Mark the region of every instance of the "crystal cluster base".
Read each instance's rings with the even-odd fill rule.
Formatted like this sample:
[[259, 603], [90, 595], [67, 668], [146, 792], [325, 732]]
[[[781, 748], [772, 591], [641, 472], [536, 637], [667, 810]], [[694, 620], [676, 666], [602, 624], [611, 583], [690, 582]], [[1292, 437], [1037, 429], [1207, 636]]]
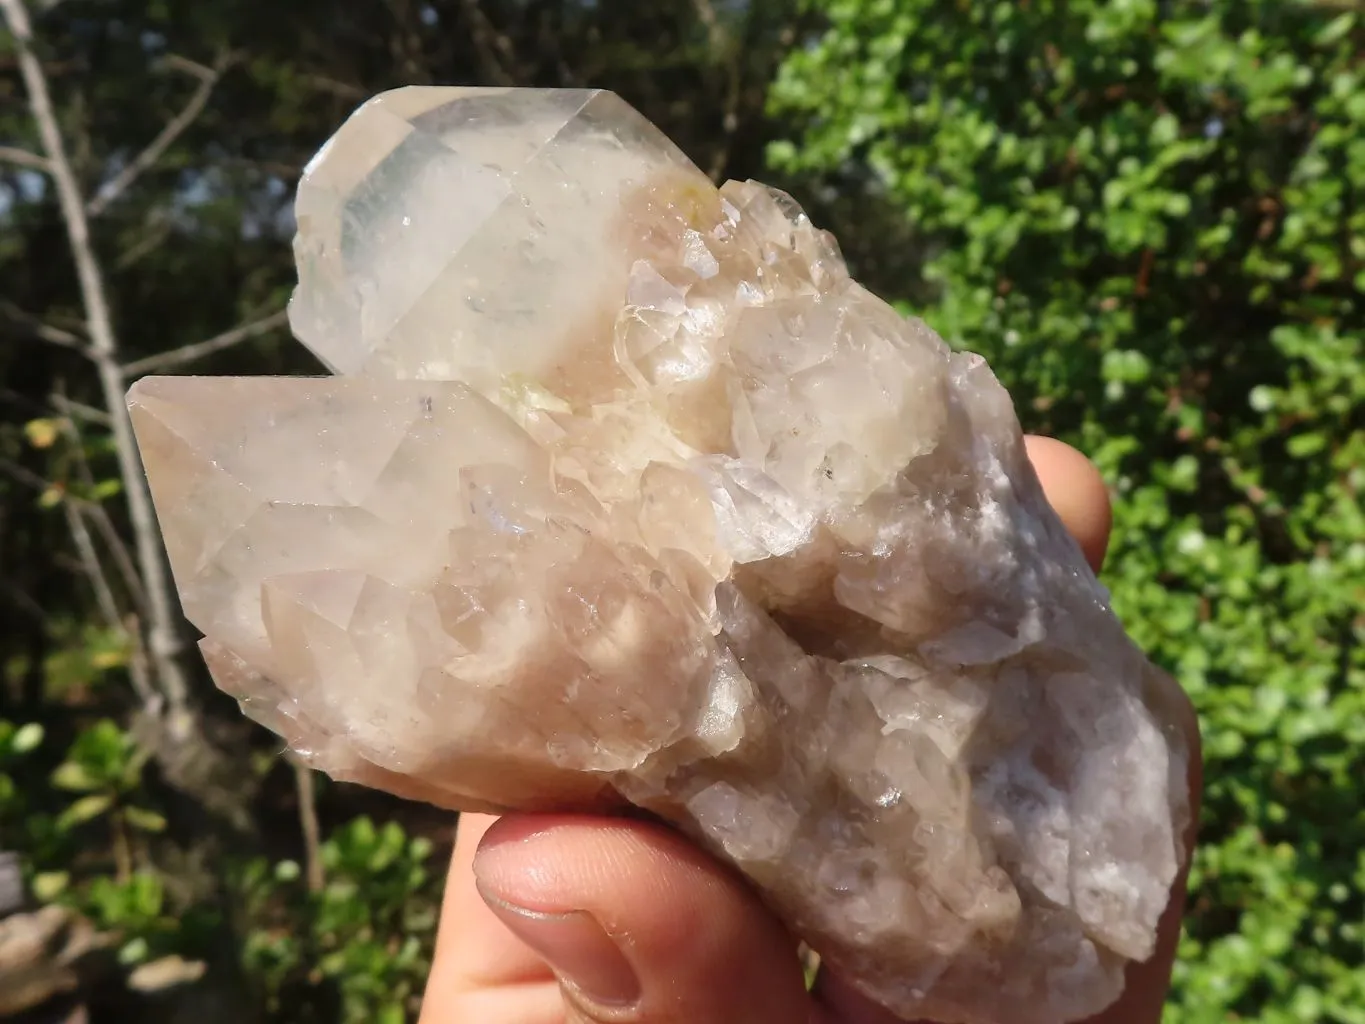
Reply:
[[606, 92], [407, 88], [367, 103], [310, 164], [299, 193], [294, 331], [337, 375], [324, 378], [147, 378], [132, 388], [130, 404], [177, 584], [216, 681], [311, 764], [331, 775], [458, 809], [608, 809], [627, 801], [657, 813], [742, 870], [793, 930], [876, 999], [907, 1019], [1054, 1024], [1098, 1012], [1121, 993], [1125, 964], [1148, 957], [1182, 854], [1188, 749], [1172, 715], [1171, 685], [1130, 642], [1031, 472], [1010, 400], [980, 357], [960, 353], [850, 280], [836, 247], [786, 196], [751, 182], [715, 187], [653, 126]]

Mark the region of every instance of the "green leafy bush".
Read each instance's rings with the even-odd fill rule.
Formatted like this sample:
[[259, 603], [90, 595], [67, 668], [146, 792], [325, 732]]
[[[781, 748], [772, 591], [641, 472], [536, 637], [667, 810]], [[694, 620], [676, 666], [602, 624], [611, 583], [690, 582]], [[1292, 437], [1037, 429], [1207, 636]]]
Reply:
[[341, 1010], [335, 1019], [351, 1024], [399, 1024], [415, 1016], [425, 982], [437, 917], [439, 879], [427, 869], [433, 846], [425, 839], [407, 835], [396, 822], [376, 826], [369, 817], [359, 817], [342, 826], [323, 843], [320, 854], [326, 881], [318, 892], [306, 891], [300, 866], [295, 861], [253, 862], [244, 873], [241, 884], [247, 896], [249, 930], [243, 952], [248, 973], [262, 981], [269, 1006], [279, 1020], [292, 1022], [293, 989], [331, 984], [339, 994]]
[[775, 111], [801, 126], [770, 151], [774, 165], [792, 176], [881, 193], [913, 223], [934, 301], [921, 313], [952, 341], [986, 354], [1015, 396], [1027, 426], [1072, 440], [1095, 458], [1117, 493], [1117, 519], [1107, 576], [1116, 607], [1140, 642], [1183, 681], [1198, 706], [1206, 738], [1207, 804], [1170, 1020], [1365, 1021], [1365, 799], [1361, 792], [1365, 721], [1365, 519], [1359, 497], [1365, 482], [1365, 126], [1365, 15], [1341, 5], [1273, 0], [982, 0], [832, 0], [807, 5], [824, 17], [823, 34], [787, 59], [771, 96]]
[[[368, 817], [356, 817], [328, 833], [314, 854], [321, 887], [311, 892], [298, 861], [232, 854], [219, 868], [226, 887], [222, 893], [195, 889], [165, 870], [164, 856], [176, 846], [147, 782], [147, 755], [130, 734], [110, 720], [98, 719], [77, 733], [52, 771], [39, 771], [38, 748], [53, 746], [37, 723], [17, 725], [0, 718], [0, 822], [7, 847], [24, 853], [34, 894], [44, 902], [60, 902], [79, 912], [112, 941], [118, 962], [126, 971], [170, 955], [190, 959], [214, 956], [226, 934], [233, 935], [239, 968], [266, 1020], [284, 1023], [397, 1024], [416, 1019], [430, 958], [439, 906], [441, 873], [428, 870], [434, 847], [426, 838], [410, 835], [395, 821], [377, 825]], [[56, 760], [61, 748], [45, 751]]]
[[66, 760], [52, 773], [53, 786], [76, 797], [57, 818], [58, 830], [67, 831], [98, 818], [108, 818], [114, 836], [113, 849], [120, 860], [119, 873], [126, 878], [133, 871], [133, 856], [129, 846], [129, 831], [160, 832], [166, 827], [165, 817], [137, 801], [141, 786], [143, 770], [150, 755], [113, 721], [101, 720], [80, 734], [68, 750]]
[[41, 745], [44, 739], [44, 731], [41, 725], [34, 723], [19, 725], [0, 718], [0, 829], [8, 830], [21, 824], [26, 807], [22, 784], [16, 781], [12, 769]]

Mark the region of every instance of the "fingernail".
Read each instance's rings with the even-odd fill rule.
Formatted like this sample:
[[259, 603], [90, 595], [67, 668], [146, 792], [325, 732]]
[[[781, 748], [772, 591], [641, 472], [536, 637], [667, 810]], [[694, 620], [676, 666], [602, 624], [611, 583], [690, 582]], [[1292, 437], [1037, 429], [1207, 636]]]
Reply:
[[480, 887], [481, 894], [490, 907], [510, 930], [544, 959], [562, 982], [587, 1000], [605, 1007], [622, 1007], [634, 1004], [642, 996], [639, 981], [619, 947], [590, 913], [579, 911], [548, 913], [534, 911], [508, 903]]

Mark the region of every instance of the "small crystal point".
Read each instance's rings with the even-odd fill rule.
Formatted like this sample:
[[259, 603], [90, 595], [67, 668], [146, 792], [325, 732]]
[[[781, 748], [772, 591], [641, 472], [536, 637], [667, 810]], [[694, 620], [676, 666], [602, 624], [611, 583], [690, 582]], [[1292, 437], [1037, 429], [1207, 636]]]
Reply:
[[408, 88], [367, 103], [309, 167], [298, 198], [300, 284], [290, 313], [296, 334], [341, 376], [322, 379], [160, 378], [138, 382], [129, 401], [177, 585], [216, 682], [308, 762], [335, 776], [457, 809], [606, 810], [627, 800], [664, 817], [744, 872], [791, 928], [872, 997], [907, 1019], [1058, 1024], [1096, 1014], [1120, 995], [1126, 964], [1148, 957], [1184, 851], [1189, 750], [1171, 684], [1131, 643], [1031, 471], [1010, 399], [979, 357], [955, 353], [922, 323], [904, 318], [849, 279], [836, 246], [785, 196], [753, 183], [714, 187], [651, 125], [609, 93]]

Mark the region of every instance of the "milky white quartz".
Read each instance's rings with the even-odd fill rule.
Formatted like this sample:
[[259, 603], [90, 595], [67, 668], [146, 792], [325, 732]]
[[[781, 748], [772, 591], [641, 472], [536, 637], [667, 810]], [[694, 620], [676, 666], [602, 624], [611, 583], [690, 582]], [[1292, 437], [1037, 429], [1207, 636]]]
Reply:
[[714, 187], [664, 136], [616, 97], [602, 92], [408, 88], [367, 103], [312, 162], [299, 190], [293, 330], [337, 375], [323, 378], [147, 378], [132, 388], [130, 405], [178, 587], [216, 681], [311, 764], [333, 775], [459, 809], [606, 809], [627, 800], [660, 815], [742, 870], [793, 930], [873, 997], [908, 1019], [1052, 1024], [1096, 1013], [1120, 994], [1126, 962], [1148, 958], [1182, 855], [1188, 753], [1168, 681], [1127, 638], [1084, 558], [1047, 503], [1027, 461], [1011, 401], [980, 357], [952, 352], [925, 324], [905, 318], [850, 279], [835, 245], [784, 195], [752, 182]]

